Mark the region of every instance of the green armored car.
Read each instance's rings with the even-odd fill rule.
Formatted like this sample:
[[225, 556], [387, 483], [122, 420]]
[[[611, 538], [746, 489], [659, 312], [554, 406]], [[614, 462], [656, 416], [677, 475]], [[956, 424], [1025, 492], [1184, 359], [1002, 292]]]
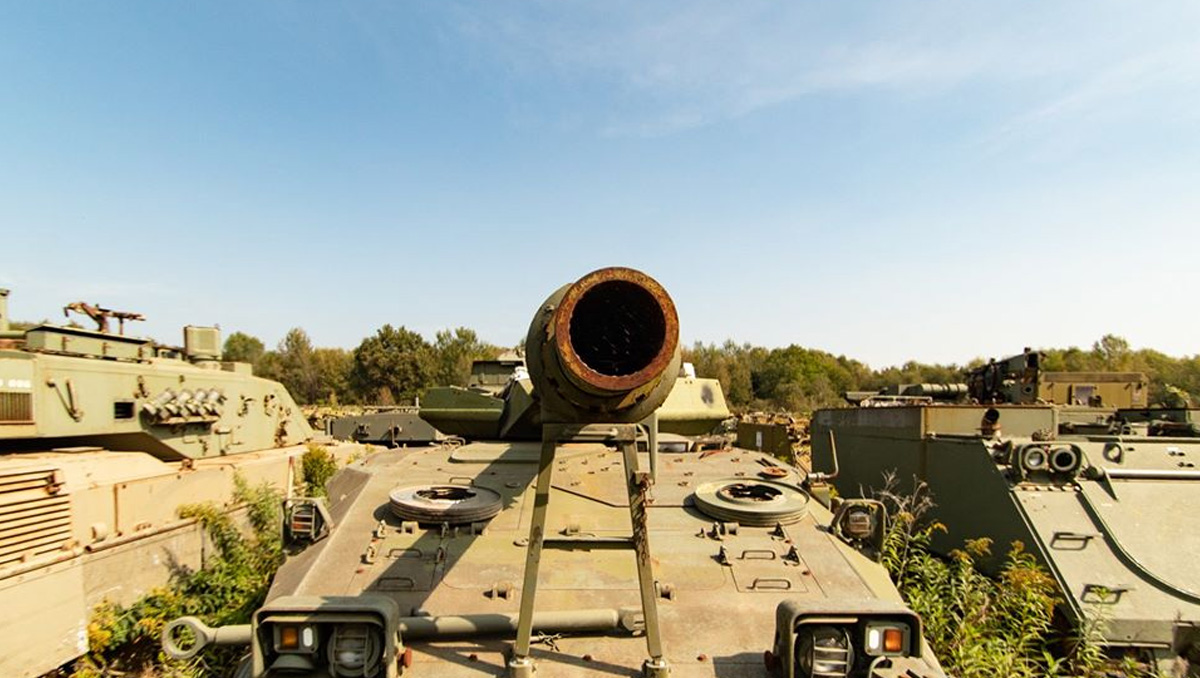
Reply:
[[[1200, 532], [1191, 521], [1191, 510], [1200, 499], [1200, 451], [1191, 410], [1158, 410], [1145, 408], [1146, 379], [1138, 373], [1040, 373], [1026, 350], [1016, 371], [1007, 368], [1015, 359], [990, 364], [970, 376], [972, 402], [959, 403], [864, 401], [862, 407], [819, 410], [813, 416], [813, 465], [817, 469], [840, 465], [835, 487], [845, 497], [869, 496], [891, 476], [905, 492], [915, 481], [926, 483], [936, 504], [930, 517], [945, 525], [948, 531], [935, 537], [934, 547], [944, 552], [961, 547], [966, 539], [989, 537], [1000, 547], [1019, 540], [1051, 571], [1063, 594], [1065, 618], [1078, 626], [1096, 619], [1104, 644], [1117, 653], [1133, 652], [1147, 657], [1163, 670], [1176, 671], [1186, 660], [1196, 661], [1200, 643], [1200, 570], [1193, 561], [1200, 550]], [[1050, 402], [1054, 392], [1068, 399], [1066, 405]]]

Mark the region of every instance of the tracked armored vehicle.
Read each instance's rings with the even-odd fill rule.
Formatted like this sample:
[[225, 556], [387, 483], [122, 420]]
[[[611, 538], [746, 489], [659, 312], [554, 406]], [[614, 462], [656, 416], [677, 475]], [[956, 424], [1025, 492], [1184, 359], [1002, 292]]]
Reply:
[[[208, 644], [245, 644], [250, 651], [239, 676], [363, 677], [590, 676], [934, 677], [943, 675], [922, 638], [920, 618], [905, 606], [882, 566], [874, 561], [883, 535], [882, 507], [871, 501], [844, 502], [832, 510], [818, 501], [822, 481], [761, 453], [735, 449], [661, 453], [654, 443], [639, 453], [637, 426], [653, 426], [654, 414], [667, 399], [680, 368], [678, 321], [673, 303], [659, 284], [636, 270], [613, 268], [594, 272], [559, 290], [538, 308], [526, 341], [529, 379], [514, 379], [505, 396], [533, 403], [524, 409], [484, 408], [487, 434], [461, 444], [384, 451], [339, 472], [329, 483], [329, 503], [300, 499], [285, 506], [285, 535], [294, 553], [278, 572], [266, 603], [246, 626], [211, 629], [191, 617], [173, 621], [164, 631], [164, 648], [175, 657], [191, 657]], [[499, 433], [505, 420], [536, 427], [538, 440], [483, 440]]]
[[399, 407], [386, 407], [374, 408], [363, 413], [332, 417], [324, 421], [324, 431], [333, 438], [380, 446], [393, 447], [423, 444], [439, 441], [446, 436], [419, 417], [419, 410], [417, 406]]
[[[1180, 671], [1183, 661], [1200, 659], [1200, 574], [1191, 557], [1200, 550], [1200, 534], [1185, 516], [1200, 498], [1200, 445], [1193, 436], [1192, 411], [1145, 409], [1146, 377], [1135, 373], [1041, 374], [1026, 350], [1016, 370], [1007, 369], [1016, 359], [991, 364], [989, 379], [971, 378], [973, 396], [998, 395], [996, 404], [901, 403], [816, 411], [813, 421], [813, 468], [825, 468], [839, 458], [841, 473], [834, 483], [843, 496], [854, 497], [885, 485], [885, 475], [894, 475], [900, 492], [910, 491], [914, 480], [926, 483], [936, 504], [929, 517], [949, 528], [935, 537], [934, 548], [945, 553], [962, 546], [965, 539], [989, 536], [997, 546], [997, 560], [1013, 541], [1021, 541], [1050, 570], [1062, 591], [1064, 618], [1076, 627], [1097, 618], [1103, 642], [1115, 653], [1133, 652], [1147, 657], [1165, 671]], [[1057, 391], [1069, 404], [1048, 403]]]
[[[109, 331], [109, 320], [136, 320], [139, 316], [79, 303], [69, 306], [97, 319], [98, 330], [42, 325], [18, 333], [7, 324], [7, 290], [0, 290], [0, 611], [0, 676], [37, 676], [87, 652], [87, 623], [93, 607], [104, 600], [127, 604], [153, 587], [165, 584], [175, 568], [201, 567], [206, 552], [200, 525], [177, 516], [180, 505], [209, 501], [238, 512], [232, 502], [235, 473], [252, 483], [267, 481], [287, 493], [299, 471], [298, 459], [314, 435], [286, 390], [278, 383], [252, 376], [249, 365], [220, 362], [219, 331], [208, 327], [185, 327], [183, 347], [174, 347]], [[349, 448], [331, 448], [344, 458]]]

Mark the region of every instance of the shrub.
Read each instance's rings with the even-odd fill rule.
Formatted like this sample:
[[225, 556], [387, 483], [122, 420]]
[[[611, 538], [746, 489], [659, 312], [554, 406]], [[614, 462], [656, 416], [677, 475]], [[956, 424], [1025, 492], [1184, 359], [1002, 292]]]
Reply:
[[105, 601], [94, 610], [88, 626], [90, 653], [75, 662], [68, 674], [73, 678], [89, 678], [144, 673], [149, 666], [157, 665], [155, 674], [164, 678], [197, 678], [223, 675], [245, 649], [225, 648], [203, 654], [186, 663], [167, 659], [159, 650], [159, 638], [164, 625], [178, 616], [194, 615], [211, 625], [248, 623], [251, 613], [263, 603], [271, 578], [283, 559], [279, 528], [280, 496], [269, 484], [250, 486], [241, 475], [235, 475], [235, 500], [246, 506], [251, 532], [244, 534], [229, 515], [212, 503], [185, 505], [178, 510], [180, 517], [197, 519], [216, 550], [204, 569], [194, 571], [179, 569], [167, 586], [155, 590], [126, 607]]
[[323, 446], [310, 443], [307, 450], [302, 457], [302, 474], [303, 486], [302, 491], [306, 497], [322, 497], [326, 495], [325, 485], [338, 469], [338, 464], [335, 456]]
[[[990, 555], [993, 544], [987, 539], [971, 540], [944, 559], [934, 555], [929, 547], [935, 533], [946, 529], [942, 524], [922, 519], [934, 505], [926, 485], [918, 481], [912, 495], [895, 494], [895, 478], [888, 478], [884, 489], [875, 496], [886, 504], [890, 518], [881, 559], [907, 603], [923, 618], [925, 635], [946, 672], [961, 678], [1088, 678], [1115, 674], [1132, 678], [1155, 676], [1149, 667], [1130, 658], [1109, 661], [1102, 655], [1103, 617], [1094, 611], [1083, 625], [1065, 637], [1053, 624], [1055, 606], [1061, 601], [1056, 582], [1020, 541], [1011, 544], [997, 578], [988, 577], [980, 571], [979, 562]], [[1065, 656], [1050, 650], [1056, 647], [1069, 649]]]

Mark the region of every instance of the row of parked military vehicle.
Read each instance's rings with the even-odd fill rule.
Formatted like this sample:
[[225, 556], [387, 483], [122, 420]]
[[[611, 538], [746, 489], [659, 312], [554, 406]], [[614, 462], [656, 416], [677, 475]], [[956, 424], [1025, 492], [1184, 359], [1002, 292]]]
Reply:
[[[535, 310], [522, 361], [480, 363], [471, 385], [427, 392], [418, 411], [375, 412], [313, 431], [281, 385], [252, 376], [247, 365], [222, 362], [215, 328], [186, 327], [182, 348], [108, 332], [106, 319], [132, 316], [90, 306], [97, 331], [44, 325], [18, 333], [7, 329], [6, 292], [0, 293], [0, 608], [0, 675], [39, 676], [86, 651], [88, 612], [103, 599], [127, 604], [182, 568], [202, 567], [207, 552], [201, 527], [175, 513], [180, 504], [211, 500], [237, 516], [233, 476], [274, 483], [284, 495], [282, 530], [289, 553], [262, 607], [246, 625], [212, 628], [193, 618], [177, 619], [163, 633], [167, 654], [187, 659], [212, 644], [246, 646], [238, 677], [325, 676], [640, 675], [838, 677], [944, 676], [912, 613], [878, 561], [887, 519], [883, 504], [859, 490], [878, 486], [887, 470], [928, 483], [938, 498], [938, 517], [953, 529], [936, 544], [948, 550], [977, 535], [1032, 545], [1068, 595], [1065, 611], [1077, 619], [1095, 605], [1107, 606], [1109, 645], [1138, 648], [1166, 662], [1192, 653], [1197, 607], [1186, 557], [1194, 533], [1181, 518], [1193, 481], [1190, 411], [1145, 410], [1145, 378], [1050, 374], [1036, 369], [1037, 353], [992, 366], [967, 386], [929, 385], [859, 396], [860, 407], [815, 413], [814, 467], [836, 472], [813, 473], [759, 449], [741, 448], [704, 436], [729, 415], [718, 381], [698, 378], [680, 362], [679, 321], [672, 299], [655, 280], [635, 270], [609, 267], [560, 288]], [[362, 456], [332, 477], [325, 500], [296, 495], [299, 455], [317, 441], [343, 459]], [[1046, 404], [1064, 389], [1071, 406]], [[361, 442], [385, 447], [359, 456]], [[947, 394], [974, 402], [949, 405]]]

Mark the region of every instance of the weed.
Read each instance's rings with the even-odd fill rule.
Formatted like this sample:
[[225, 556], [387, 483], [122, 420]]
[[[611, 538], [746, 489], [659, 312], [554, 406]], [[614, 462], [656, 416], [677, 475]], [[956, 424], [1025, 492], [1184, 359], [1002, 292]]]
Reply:
[[95, 609], [88, 627], [89, 654], [76, 661], [67, 674], [73, 678], [91, 678], [146, 673], [149, 666], [155, 666], [153, 675], [169, 678], [199, 678], [222, 675], [244, 650], [228, 649], [210, 652], [187, 662], [169, 660], [159, 650], [159, 637], [166, 623], [179, 616], [194, 615], [211, 625], [247, 623], [252, 613], [264, 600], [271, 578], [284, 558], [278, 530], [280, 494], [268, 484], [252, 486], [240, 475], [235, 475], [235, 501], [246, 506], [251, 532], [245, 535], [226, 512], [211, 503], [182, 506], [178, 512], [180, 517], [197, 519], [216, 550], [204, 569], [193, 571], [180, 569], [168, 586], [157, 589], [127, 607], [105, 601]]
[[321, 445], [310, 443], [307, 450], [302, 457], [302, 477], [304, 485], [302, 491], [305, 496], [314, 497], [322, 497], [326, 495], [325, 485], [338, 469], [338, 464], [334, 455]]
[[[926, 636], [947, 672], [962, 678], [987, 678], [1084, 677], [1101, 675], [1113, 665], [1104, 659], [1101, 649], [1102, 623], [1097, 617], [1082, 626], [1070, 640], [1071, 651], [1062, 657], [1047, 649], [1063, 642], [1052, 624], [1055, 606], [1060, 602], [1056, 582], [1019, 541], [1010, 546], [996, 578], [985, 576], [978, 565], [990, 556], [993, 544], [987, 539], [971, 540], [945, 558], [934, 556], [930, 548], [934, 535], [945, 526], [921, 519], [934, 505], [927, 487], [918, 481], [910, 494], [897, 494], [895, 479], [889, 477], [883, 490], [875, 494], [888, 508], [891, 518], [881, 559], [910, 606], [923, 618]], [[1140, 676], [1151, 674], [1134, 672], [1123, 675]]]

